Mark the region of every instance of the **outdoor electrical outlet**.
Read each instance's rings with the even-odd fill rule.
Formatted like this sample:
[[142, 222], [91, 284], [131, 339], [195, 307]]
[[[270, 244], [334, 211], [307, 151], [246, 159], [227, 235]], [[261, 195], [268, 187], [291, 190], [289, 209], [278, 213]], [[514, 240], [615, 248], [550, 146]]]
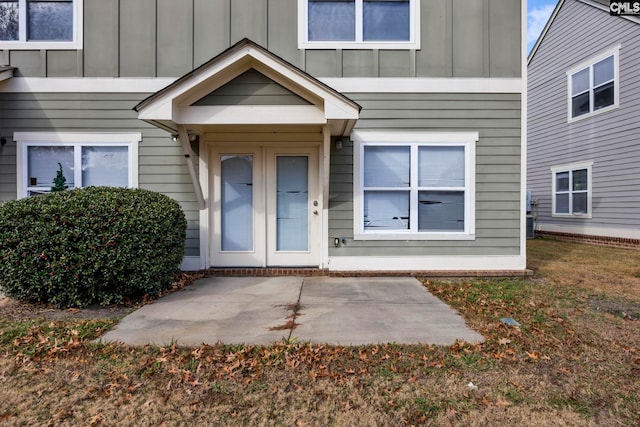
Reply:
[[335, 239], [334, 237], [334, 245], [335, 247], [339, 247], [340, 245], [340, 239], [336, 237]]

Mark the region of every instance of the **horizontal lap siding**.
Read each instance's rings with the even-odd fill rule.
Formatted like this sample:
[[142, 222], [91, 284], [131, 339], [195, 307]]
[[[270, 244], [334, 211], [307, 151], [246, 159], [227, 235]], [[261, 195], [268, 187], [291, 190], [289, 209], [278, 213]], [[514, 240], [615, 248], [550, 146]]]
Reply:
[[142, 140], [139, 146], [139, 187], [166, 194], [179, 202], [183, 209], [188, 220], [187, 243], [186, 255], [199, 255], [199, 242], [198, 229], [199, 213], [195, 195], [185, 160], [181, 154], [179, 145], [173, 142], [167, 133], [137, 119], [137, 113], [131, 109], [148, 95], [140, 94], [80, 94], [58, 93], [39, 94], [21, 93], [0, 93], [0, 112], [1, 136], [7, 139], [7, 145], [0, 150], [0, 200], [12, 200], [16, 198], [16, 145], [13, 139], [13, 132], [41, 131], [46, 132], [138, 132], [142, 133]]
[[[356, 126], [356, 130], [438, 132], [479, 132], [481, 138], [476, 147], [476, 240], [470, 241], [353, 241], [353, 145], [345, 143], [339, 152], [332, 146], [331, 163], [329, 209], [329, 240], [330, 256], [403, 255], [518, 255], [520, 251], [520, 152], [521, 148], [520, 113], [520, 95], [498, 94], [374, 94], [352, 93], [346, 95], [363, 106], [361, 117]], [[333, 247], [333, 237], [347, 237], [347, 244], [338, 248]]]
[[[566, 1], [528, 67], [528, 186], [532, 191], [533, 198], [538, 200], [537, 214], [540, 227], [544, 230], [546, 225], [580, 227], [589, 235], [589, 229], [605, 228], [636, 231], [640, 228], [640, 179], [637, 172], [640, 161], [640, 147], [638, 133], [638, 119], [640, 113], [640, 51], [637, 46], [640, 35], [640, 25], [618, 17], [612, 17], [606, 12], [576, 1]], [[620, 99], [619, 108], [570, 123], [567, 120], [567, 71], [620, 43]], [[552, 178], [551, 167], [593, 161], [592, 176], [592, 219], [552, 218]]]

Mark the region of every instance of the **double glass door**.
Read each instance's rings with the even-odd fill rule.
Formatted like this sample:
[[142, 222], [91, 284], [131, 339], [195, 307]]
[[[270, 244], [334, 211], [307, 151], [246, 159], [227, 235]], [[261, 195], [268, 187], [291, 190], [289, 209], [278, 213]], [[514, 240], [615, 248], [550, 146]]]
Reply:
[[244, 150], [217, 148], [212, 155], [213, 169], [213, 213], [212, 266], [319, 266], [320, 208], [319, 204], [317, 148], [250, 147]]

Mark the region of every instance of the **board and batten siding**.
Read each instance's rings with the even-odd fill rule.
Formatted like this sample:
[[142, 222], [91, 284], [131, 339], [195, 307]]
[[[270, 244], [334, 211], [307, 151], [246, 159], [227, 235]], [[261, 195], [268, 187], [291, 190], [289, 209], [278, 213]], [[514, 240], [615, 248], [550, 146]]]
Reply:
[[[480, 137], [476, 147], [476, 239], [471, 241], [388, 241], [353, 240], [354, 223], [353, 202], [353, 145], [344, 143], [342, 150], [331, 149], [329, 211], [329, 256], [388, 256], [391, 252], [396, 256], [462, 255], [488, 256], [493, 255], [511, 256], [520, 254], [520, 226], [521, 130], [520, 125], [521, 103], [519, 94], [373, 94], [353, 93], [346, 95], [363, 106], [361, 117], [356, 126], [356, 130], [436, 132], [479, 132]], [[346, 237], [347, 243], [337, 248], [332, 245], [335, 237]]]
[[[566, 1], [556, 17], [530, 63], [528, 69], [528, 186], [534, 199], [538, 200], [537, 225], [540, 230], [622, 237], [640, 238], [640, 177], [637, 172], [640, 161], [640, 135], [639, 130], [640, 104], [640, 50], [637, 45], [640, 38], [640, 25], [622, 18], [610, 16], [608, 12], [577, 1]], [[619, 108], [570, 122], [567, 118], [568, 99], [566, 71], [610, 49], [620, 44], [619, 57], [620, 92]], [[552, 167], [592, 161], [592, 218], [566, 217], [552, 217]]]
[[341, 50], [337, 49], [315, 50], [298, 50], [297, 0], [84, 0], [84, 38], [82, 50], [0, 50], [0, 63], [17, 67], [16, 77], [180, 77], [244, 38], [248, 38], [313, 76], [322, 77], [521, 77], [520, 43], [513, 43], [513, 37], [521, 37], [521, 0], [421, 0], [421, 50]]
[[138, 119], [133, 107], [148, 95], [143, 94], [109, 93], [0, 93], [0, 134], [9, 142], [0, 149], [0, 201], [16, 199], [16, 144], [13, 140], [13, 132], [98, 132], [111, 133], [141, 132], [142, 140], [139, 145], [139, 187], [168, 195], [180, 203], [188, 222], [186, 256], [199, 256], [199, 212], [197, 202], [185, 160], [178, 143], [173, 142], [169, 134]]

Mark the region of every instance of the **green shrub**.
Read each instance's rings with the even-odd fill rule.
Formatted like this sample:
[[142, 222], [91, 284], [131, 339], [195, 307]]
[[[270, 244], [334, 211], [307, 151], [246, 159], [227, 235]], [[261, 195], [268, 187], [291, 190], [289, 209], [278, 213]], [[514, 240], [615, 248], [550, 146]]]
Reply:
[[169, 288], [183, 258], [186, 229], [186, 220], [177, 202], [164, 195], [146, 190], [100, 187], [58, 192], [4, 203], [0, 207], [0, 286], [7, 295], [23, 301], [50, 303], [58, 307], [82, 307], [92, 304], [111, 305], [148, 295], [155, 296], [163, 290]]

